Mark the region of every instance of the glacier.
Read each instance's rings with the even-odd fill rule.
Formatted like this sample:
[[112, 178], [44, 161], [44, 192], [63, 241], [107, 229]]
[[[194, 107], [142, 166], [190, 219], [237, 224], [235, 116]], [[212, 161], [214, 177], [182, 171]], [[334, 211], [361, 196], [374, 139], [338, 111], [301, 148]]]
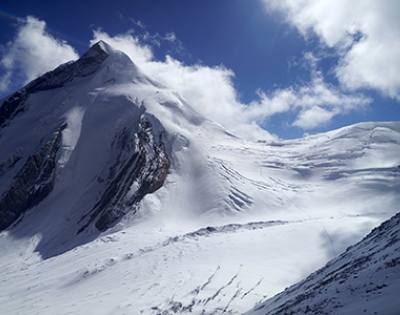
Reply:
[[[323, 266], [380, 224], [398, 212], [400, 203], [400, 122], [367, 122], [293, 140], [247, 140], [203, 116], [178, 93], [148, 77], [123, 53], [101, 41], [93, 46], [77, 61], [64, 64], [32, 82], [0, 103], [0, 267], [0, 314], [241, 314], [270, 301], [264, 302]], [[391, 310], [400, 308], [395, 300]], [[400, 272], [396, 264], [397, 279]]]

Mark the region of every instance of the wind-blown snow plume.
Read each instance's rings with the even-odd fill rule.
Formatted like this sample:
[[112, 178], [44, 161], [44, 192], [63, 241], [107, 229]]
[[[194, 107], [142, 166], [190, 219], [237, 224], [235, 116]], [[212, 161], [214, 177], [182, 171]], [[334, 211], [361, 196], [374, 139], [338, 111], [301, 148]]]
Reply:
[[[399, 203], [400, 175], [400, 122], [364, 123], [297, 140], [249, 141], [234, 135], [195, 110], [199, 103], [192, 104], [169, 85], [170, 81], [161, 82], [162, 76], [150, 77], [151, 67], [172, 72], [164, 63], [151, 60], [143, 61], [144, 70], [124, 53], [103, 42], [98, 42], [75, 62], [64, 64], [33, 81], [3, 101], [0, 107], [0, 230], [0, 309], [1, 314], [33, 313], [48, 314], [161, 314], [239, 314], [251, 308], [255, 303], [279, 292], [322, 265], [330, 258], [394, 212]], [[187, 80], [201, 77], [206, 69], [174, 65]], [[304, 91], [303, 108], [318, 106]], [[193, 84], [193, 92], [200, 92], [200, 85]]]
[[217, 122], [232, 131], [236, 131], [245, 136], [250, 137], [254, 136], [262, 138], [270, 138], [269, 134], [264, 130], [255, 125], [249, 124], [247, 119], [243, 115], [246, 105], [241, 103], [233, 82], [234, 75], [233, 71], [222, 66], [211, 67], [202, 65], [187, 65], [172, 57], [167, 55], [164, 61], [155, 61], [150, 47], [142, 43], [130, 33], [112, 36], [102, 31], [96, 30], [93, 35], [92, 44], [100, 40], [103, 40], [109, 43], [114, 47], [124, 52], [150, 77], [156, 80], [171, 89], [175, 91], [193, 106], [195, 110], [202, 114], [209, 119]]
[[369, 103], [371, 99], [359, 94], [345, 93], [324, 81], [323, 74], [319, 72], [311, 54], [306, 54], [305, 59], [309, 61], [312, 77], [311, 81], [299, 86], [293, 86], [266, 93], [260, 90], [257, 99], [247, 104], [240, 101], [238, 94], [234, 86], [234, 72], [222, 66], [186, 65], [172, 57], [167, 55], [164, 61], [155, 61], [150, 47], [142, 43], [131, 34], [124, 34], [111, 36], [104, 32], [96, 30], [93, 35], [92, 43], [103, 40], [123, 51], [148, 75], [180, 94], [199, 112], [211, 120], [218, 122], [226, 128], [248, 138], [270, 138], [267, 132], [259, 128], [257, 124], [261, 124], [268, 118], [278, 113], [289, 112], [295, 113], [296, 117], [292, 124], [303, 129], [312, 129], [329, 122], [334, 116], [363, 108]]
[[[246, 138], [270, 139], [273, 137], [266, 130], [259, 127], [266, 119], [280, 113], [289, 112], [294, 115], [293, 121], [288, 122], [290, 125], [304, 129], [313, 129], [328, 123], [337, 115], [345, 114], [362, 108], [371, 101], [362, 95], [351, 93], [346, 93], [326, 82], [322, 74], [316, 70], [316, 65], [311, 65], [312, 80], [301, 85], [277, 89], [267, 92], [259, 90], [258, 97], [254, 101], [247, 103], [242, 102], [234, 84], [235, 73], [222, 65], [208, 66], [201, 64], [194, 64], [188, 65], [171, 56], [166, 55], [164, 60], [155, 60], [152, 48], [152, 42], [145, 43], [143, 38], [135, 35], [131, 32], [112, 36], [101, 30], [94, 30], [91, 44], [100, 40], [104, 40], [116, 48], [124, 52], [150, 77], [179, 94], [204, 116], [220, 124], [232, 132]], [[76, 59], [77, 55], [74, 49], [65, 42], [56, 38], [47, 32], [45, 22], [29, 16], [20, 25], [15, 39], [5, 46], [1, 62], [5, 74], [0, 81], [0, 91], [7, 91], [12, 80], [16, 84], [28, 81], [66, 61]], [[175, 35], [169, 35], [170, 40], [177, 40]], [[146, 37], [150, 36], [146, 30]]]

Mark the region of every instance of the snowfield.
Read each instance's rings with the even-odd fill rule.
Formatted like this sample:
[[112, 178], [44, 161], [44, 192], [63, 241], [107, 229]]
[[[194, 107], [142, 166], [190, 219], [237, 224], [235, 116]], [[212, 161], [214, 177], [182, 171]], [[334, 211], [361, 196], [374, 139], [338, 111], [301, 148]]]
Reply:
[[[105, 43], [98, 43], [81, 63], [61, 65], [62, 83], [59, 75], [45, 77], [44, 83], [24, 95], [23, 110], [14, 112], [3, 125], [0, 118], [0, 197], [16, 185], [15, 179], [30, 159], [55, 131], [59, 130], [60, 147], [55, 154], [47, 154], [46, 159], [53, 155], [55, 165], [47, 179], [28, 186], [20, 184], [26, 191], [41, 192], [40, 187], [48, 188], [43, 199], [28, 208], [0, 234], [0, 314], [242, 314], [306, 277], [361, 239], [372, 229], [400, 210], [400, 122], [379, 122], [363, 123], [295, 140], [251, 141], [238, 137], [196, 112], [195, 108], [174, 92], [147, 77], [122, 53], [114, 50]], [[133, 169], [132, 174], [140, 173], [133, 181], [127, 176], [131, 160], [144, 155], [140, 168]], [[104, 231], [98, 229], [98, 216], [109, 218], [109, 210], [112, 217]], [[154, 171], [154, 165], [169, 166], [166, 178]], [[155, 182], [163, 184], [143, 195], [138, 192]], [[392, 297], [399, 285], [399, 269], [396, 265], [396, 284], [390, 287]], [[111, 207], [105, 197], [111, 191], [115, 200]], [[400, 310], [400, 302], [393, 298], [392, 310]], [[141, 197], [137, 203], [128, 203], [137, 196]], [[0, 215], [7, 209], [0, 202]], [[107, 205], [99, 209], [99, 200]], [[163, 158], [168, 155], [168, 165]]]
[[255, 315], [268, 314], [371, 314], [395, 315], [399, 313], [398, 293], [400, 289], [400, 212], [398, 214], [375, 229], [357, 244], [348, 248], [345, 253], [330, 262], [323, 268], [315, 272], [304, 280], [258, 306], [247, 314]]

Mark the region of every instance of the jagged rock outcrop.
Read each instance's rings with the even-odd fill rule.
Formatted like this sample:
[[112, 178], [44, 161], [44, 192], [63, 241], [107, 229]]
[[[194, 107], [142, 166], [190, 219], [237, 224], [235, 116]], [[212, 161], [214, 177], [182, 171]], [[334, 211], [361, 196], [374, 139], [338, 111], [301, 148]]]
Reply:
[[[79, 122], [77, 117], [69, 118], [76, 105], [80, 102], [84, 112], [91, 103], [96, 103], [89, 117], [101, 116], [102, 109], [106, 109], [112, 116], [106, 115], [109, 134], [115, 133], [113, 142], [100, 141], [95, 145], [105, 158], [104, 162], [94, 169], [83, 188], [93, 185], [95, 193], [100, 195], [97, 200], [90, 197], [84, 206], [80, 205], [77, 216], [80, 220], [73, 219], [77, 226], [72, 228], [80, 233], [93, 223], [97, 231], [104, 231], [115, 224], [128, 212], [135, 212], [144, 195], [154, 192], [162, 186], [170, 166], [162, 137], [165, 132], [159, 121], [147, 112], [142, 103], [127, 99], [120, 101], [112, 100], [107, 96], [104, 101], [91, 96], [96, 89], [106, 84], [115, 84], [115, 78], [120, 76], [122, 71], [128, 71], [128, 82], [136, 75], [141, 78], [135, 66], [126, 55], [114, 50], [105, 43], [101, 41], [94, 45], [78, 60], [66, 63], [36, 79], [6, 99], [0, 107], [0, 126], [6, 136], [9, 130], [14, 128], [10, 123], [21, 113], [26, 112], [21, 121], [28, 119], [42, 139], [49, 139], [37, 149], [38, 144], [28, 144], [27, 137], [18, 135], [23, 148], [20, 155], [8, 155], [0, 164], [0, 176], [13, 169], [13, 174], [4, 180], [5, 188], [0, 199], [0, 231], [9, 227], [24, 213], [47, 197], [54, 187], [57, 167], [63, 168], [65, 163], [58, 161], [58, 150], [71, 150], [71, 135], [75, 134], [74, 147], [81, 136], [75, 129]], [[61, 88], [67, 86], [70, 92], [78, 91], [79, 99], [71, 100], [71, 95]], [[84, 135], [89, 138], [96, 135], [96, 128], [89, 128]], [[63, 143], [63, 131], [67, 126], [68, 118], [73, 122], [67, 129], [66, 135], [67, 141]], [[59, 211], [62, 206], [56, 205], [51, 211]], [[62, 126], [53, 133], [54, 127], [61, 122]], [[33, 118], [37, 109], [39, 114], [43, 107], [47, 109]], [[76, 173], [85, 172], [88, 167], [84, 167]], [[70, 216], [69, 212], [64, 212], [65, 219]], [[61, 181], [66, 172], [60, 174]], [[69, 211], [74, 212], [72, 203]], [[43, 126], [42, 119], [49, 127]], [[81, 91], [83, 84], [85, 92]], [[97, 178], [97, 184], [92, 181]], [[5, 136], [3, 141], [8, 142]], [[121, 126], [116, 125], [121, 121]]]
[[0, 109], [0, 128], [4, 127], [4, 126], [7, 122], [8, 121], [24, 110], [24, 105], [26, 98], [26, 91], [22, 90], [17, 92], [16, 92], [9, 97], [1, 104]]
[[33, 81], [26, 86], [26, 91], [29, 93], [62, 87], [66, 83], [71, 81], [74, 79], [90, 75], [96, 72], [109, 55], [103, 47], [104, 43], [103, 42], [99, 42], [94, 45], [80, 58], [76, 61], [63, 64], [58, 67], [54, 70], [49, 72]]
[[25, 163], [15, 177], [13, 183], [9, 189], [0, 200], [0, 231], [7, 228], [13, 223], [26, 211], [39, 203], [50, 193], [53, 188], [56, 174], [57, 154], [60, 148], [62, 139], [62, 131], [66, 126], [64, 123], [60, 128], [53, 133], [50, 137], [40, 148], [36, 153], [28, 157]]
[[[90, 212], [82, 218], [82, 221], [87, 221], [79, 231], [82, 232], [91, 222], [95, 222], [95, 225], [98, 230], [103, 231], [111, 227], [123, 217], [128, 212], [135, 212], [138, 204], [146, 194], [152, 193], [159, 189], [163, 184], [168, 172], [170, 164], [162, 138], [163, 134], [154, 132], [152, 123], [148, 120], [145, 114], [142, 114], [140, 118], [137, 132], [124, 128], [116, 137], [112, 145], [117, 154], [115, 161], [109, 169], [106, 181], [106, 188], [101, 197]], [[104, 181], [100, 177], [98, 181]]]
[[55, 69], [34, 80], [27, 85], [4, 100], [0, 107], [0, 128], [2, 128], [11, 120], [20, 113], [27, 110], [27, 106], [26, 101], [29, 94], [51, 89], [62, 87], [66, 83], [76, 78], [88, 76], [98, 70], [101, 65], [108, 56], [108, 53], [102, 48], [103, 42], [98, 42], [86, 53], [81, 58], [74, 62], [69, 62], [61, 65]]

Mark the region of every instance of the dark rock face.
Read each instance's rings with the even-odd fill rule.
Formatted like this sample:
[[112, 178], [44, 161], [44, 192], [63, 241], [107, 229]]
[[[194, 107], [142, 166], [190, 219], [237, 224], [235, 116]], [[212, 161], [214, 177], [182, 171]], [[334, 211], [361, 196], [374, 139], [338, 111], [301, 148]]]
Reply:
[[82, 232], [90, 223], [95, 222], [96, 228], [100, 231], [104, 231], [114, 225], [128, 212], [136, 212], [138, 204], [146, 194], [152, 193], [159, 189], [163, 184], [168, 172], [170, 165], [162, 139], [155, 139], [156, 135], [153, 132], [153, 126], [142, 114], [139, 124], [138, 132], [133, 133], [127, 129], [123, 129], [114, 141], [113, 146], [118, 153], [115, 161], [113, 165], [109, 170], [106, 188], [101, 197], [90, 212], [81, 219], [87, 221], [79, 231]]
[[6, 99], [0, 106], [0, 128], [2, 128], [19, 113], [27, 110], [26, 100], [29, 94], [37, 92], [61, 87], [76, 78], [87, 76], [96, 72], [104, 61], [108, 56], [107, 52], [102, 49], [101, 43], [97, 43], [88, 50], [81, 58], [74, 62], [71, 62], [61, 65], [54, 70], [47, 73], [34, 80], [20, 90], [16, 92]]
[[25, 163], [15, 177], [13, 183], [9, 189], [0, 200], [0, 231], [6, 229], [11, 225], [26, 211], [39, 203], [50, 193], [53, 188], [56, 174], [56, 168], [57, 154], [61, 146], [62, 138], [62, 131], [66, 125], [62, 125], [59, 129], [54, 132], [51, 136], [41, 147], [38, 152], [28, 157]]
[[22, 90], [15, 93], [6, 99], [0, 107], [0, 128], [4, 127], [7, 121], [11, 119], [21, 112], [25, 110], [24, 105], [26, 98], [26, 91]]
[[[61, 131], [66, 126], [62, 126], [57, 131], [52, 134], [50, 139], [46, 143], [42, 145], [38, 152], [28, 157], [25, 163], [15, 177], [12, 185], [0, 199], [0, 231], [8, 227], [17, 220], [17, 218], [27, 210], [40, 202], [49, 194], [52, 189], [54, 184], [57, 153], [61, 145]], [[96, 72], [104, 61], [109, 55], [103, 48], [103, 44], [99, 42], [93, 46], [77, 61], [64, 64], [36, 79], [3, 101], [0, 105], [0, 129], [5, 127], [19, 114], [28, 110], [29, 104], [27, 100], [30, 95], [36, 92], [62, 87], [68, 82], [80, 77], [84, 77]], [[13, 168], [18, 161], [22, 159], [20, 156], [13, 156], [7, 160], [0, 162], [0, 176], [6, 173], [9, 169]]]
[[[76, 245], [87, 241], [92, 237], [116, 224], [126, 213], [136, 213], [140, 202], [146, 194], [153, 193], [162, 186], [169, 170], [170, 164], [163, 141], [164, 129], [156, 118], [145, 112], [143, 104], [128, 104], [138, 108], [134, 112], [127, 108], [127, 117], [123, 117], [111, 132], [115, 134], [111, 147], [110, 156], [104, 157], [106, 163], [100, 167], [99, 173], [91, 174], [99, 182], [93, 185], [93, 192], [99, 195], [88, 195], [88, 204], [73, 209], [71, 223], [72, 227], [68, 231], [80, 233], [90, 227], [92, 233], [82, 233], [70, 242], [61, 235], [59, 240], [53, 241], [56, 236], [52, 235], [47, 239], [44, 235], [41, 243], [43, 256], [49, 256], [61, 250], [67, 250]], [[62, 132], [65, 127], [58, 124], [64, 121], [65, 117], [60, 117], [58, 112], [53, 114], [50, 109], [48, 114], [49, 129], [39, 127], [41, 142], [28, 144], [29, 136], [20, 143], [21, 148], [14, 148], [0, 159], [0, 177], [4, 179], [0, 197], [0, 231], [9, 228], [22, 217], [25, 212], [44, 200], [53, 189], [56, 184], [57, 163], [62, 147]], [[68, 90], [73, 96], [75, 88], [87, 82], [90, 87], [102, 79], [101, 75], [92, 80], [91, 75], [103, 70], [110, 71], [109, 64], [104, 62], [108, 58], [129, 58], [113, 50], [105, 42], [99, 42], [93, 46], [77, 61], [66, 63], [36, 79], [0, 103], [0, 137], [8, 132], [10, 124], [18, 124], [19, 115], [26, 115], [34, 129], [36, 121], [28, 115], [35, 110], [34, 106], [41, 106], [41, 102], [52, 102], [53, 93], [43, 93], [37, 98], [41, 101], [37, 103], [35, 93], [62, 88], [68, 85]], [[50, 104], [42, 103], [45, 108]], [[12, 229], [17, 235], [18, 229]], [[124, 67], [126, 60], [122, 59]], [[64, 109], [61, 104], [58, 108]]]
[[92, 74], [97, 71], [103, 62], [109, 55], [102, 49], [100, 43], [97, 43], [88, 50], [81, 58], [74, 62], [71, 62], [61, 65], [54, 70], [49, 72], [33, 81], [26, 86], [27, 93], [29, 93], [61, 87], [66, 83], [71, 81], [75, 78], [84, 77]]

